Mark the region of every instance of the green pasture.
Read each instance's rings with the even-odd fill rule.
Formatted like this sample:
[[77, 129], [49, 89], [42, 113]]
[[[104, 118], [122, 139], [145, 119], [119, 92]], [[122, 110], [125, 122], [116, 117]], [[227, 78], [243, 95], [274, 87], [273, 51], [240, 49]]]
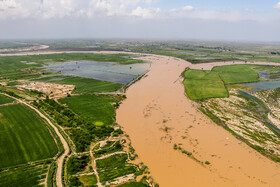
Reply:
[[39, 186], [44, 186], [42, 185], [38, 185], [43, 182], [44, 182], [45, 179], [48, 171], [48, 166], [50, 165], [46, 165], [40, 164], [42, 165], [30, 165], [12, 169], [1, 171], [0, 172], [0, 186], [7, 187], [13, 187], [11, 186], [20, 187]]
[[100, 124], [111, 125], [115, 120], [115, 110], [114, 103], [117, 103], [117, 99], [113, 96], [97, 95], [82, 95], [80, 96], [75, 96], [64, 98], [59, 100], [59, 102], [66, 104], [70, 109], [76, 113], [81, 117], [86, 120], [92, 122], [97, 124], [95, 125], [102, 125]]

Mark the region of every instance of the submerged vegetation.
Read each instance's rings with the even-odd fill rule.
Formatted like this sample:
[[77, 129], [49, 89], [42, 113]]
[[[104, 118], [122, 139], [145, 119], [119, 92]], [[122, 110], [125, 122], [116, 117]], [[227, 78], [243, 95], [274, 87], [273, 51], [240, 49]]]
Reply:
[[[111, 183], [118, 184], [121, 176], [123, 182], [129, 182], [133, 181], [137, 184], [145, 184], [137, 182], [136, 177], [146, 172], [147, 168], [141, 169], [140, 165], [127, 163], [132, 159], [138, 158], [136, 154], [129, 151], [123, 151], [130, 141], [124, 139], [125, 135], [115, 122], [115, 110], [126, 96], [120, 95], [111, 95], [110, 92], [114, 92], [122, 88], [123, 84], [115, 83], [80, 77], [57, 75], [47, 72], [40, 68], [45, 62], [63, 62], [72, 60], [84, 60], [106, 62], [117, 62], [122, 64], [140, 63], [144, 61], [130, 58], [123, 54], [106, 54], [79, 53], [75, 54], [55, 54], [45, 55], [23, 56], [0, 57], [0, 69], [1, 92], [22, 100], [31, 101], [30, 104], [44, 114], [57, 126], [59, 131], [70, 147], [72, 153], [64, 160], [62, 178], [65, 186], [95, 186], [99, 183], [110, 185]], [[56, 178], [58, 165], [55, 161], [63, 152], [63, 147], [55, 131], [40, 117], [27, 106], [20, 104], [8, 97], [0, 94], [0, 127], [2, 124], [2, 142], [1, 140], [0, 183], [6, 186], [13, 184], [21, 184], [25, 186], [35, 186], [40, 185], [57, 186]], [[58, 85], [50, 84], [42, 88], [27, 90], [24, 86], [34, 84], [40, 80], [44, 86], [44, 82], [59, 83], [63, 89], [64, 85], [75, 85], [74, 91], [65, 89], [66, 93], [54, 100], [51, 96], [64, 90], [53, 93]], [[120, 164], [117, 158], [124, 158]], [[45, 89], [51, 89], [47, 92], [41, 91]], [[96, 161], [97, 168], [93, 166]]]

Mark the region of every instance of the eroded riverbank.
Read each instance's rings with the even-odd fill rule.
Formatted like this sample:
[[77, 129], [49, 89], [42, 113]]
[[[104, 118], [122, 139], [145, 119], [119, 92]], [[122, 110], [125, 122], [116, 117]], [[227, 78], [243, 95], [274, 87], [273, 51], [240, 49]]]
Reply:
[[[179, 80], [179, 76], [184, 69], [193, 65], [185, 61], [161, 56], [148, 56], [141, 58], [152, 62], [151, 69], [144, 78], [137, 82], [128, 89], [126, 93], [127, 97], [117, 112], [117, 121], [124, 129], [129, 134], [136, 151], [145, 164], [149, 166], [152, 175], [156, 181], [162, 186], [172, 186], [176, 187], [187, 186], [279, 186], [280, 174], [279, 165], [264, 157], [243, 143], [241, 143], [227, 131], [215, 124], [198, 110], [193, 102], [186, 97], [183, 86]], [[191, 151], [196, 159], [203, 161], [209, 161], [212, 165], [202, 165], [178, 151], [173, 150], [173, 144], [178, 144], [186, 150]]]

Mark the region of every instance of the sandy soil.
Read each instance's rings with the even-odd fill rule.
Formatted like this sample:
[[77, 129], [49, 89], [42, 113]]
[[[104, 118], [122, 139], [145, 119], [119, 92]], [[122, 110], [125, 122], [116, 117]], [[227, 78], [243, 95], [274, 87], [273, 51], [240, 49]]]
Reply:
[[31, 51], [42, 50], [47, 49], [50, 47], [47, 45], [33, 45], [35, 46], [26, 47], [16, 48], [0, 49], [0, 53], [8, 53], [23, 52]]
[[70, 93], [74, 90], [75, 86], [73, 85], [60, 84], [44, 82], [26, 82], [25, 84], [21, 85], [19, 85], [15, 86], [19, 89], [35, 90], [46, 94], [49, 95], [50, 98], [56, 98], [54, 99], [62, 98], [67, 96], [67, 94], [72, 94]]
[[[193, 67], [190, 63], [179, 59], [158, 56], [154, 57], [143, 57], [143, 59], [152, 61], [151, 70], [145, 77], [127, 89], [127, 98], [120, 106], [117, 112], [117, 121], [131, 137], [132, 144], [140, 158], [150, 169], [152, 177], [163, 187], [204, 186], [279, 186], [280, 176], [280, 171], [279, 164], [274, 163], [246, 145], [240, 142], [228, 132], [215, 124], [198, 110], [193, 102], [186, 97], [183, 86], [179, 77], [182, 71], [187, 67]], [[200, 164], [187, 156], [178, 151], [173, 150], [173, 144], [180, 144], [185, 149], [193, 153], [194, 157], [202, 161], [208, 161], [212, 164], [209, 166]]]

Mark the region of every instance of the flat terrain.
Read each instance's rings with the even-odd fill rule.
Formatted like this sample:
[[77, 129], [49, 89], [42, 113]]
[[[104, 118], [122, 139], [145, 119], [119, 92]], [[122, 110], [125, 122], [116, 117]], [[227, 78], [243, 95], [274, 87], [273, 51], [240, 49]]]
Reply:
[[187, 94], [190, 98], [194, 100], [201, 99], [209, 97], [228, 97], [228, 93], [223, 81], [221, 79], [218, 73], [217, 72], [198, 70], [187, 70], [183, 75], [185, 79], [183, 83], [186, 89]]
[[[49, 62], [63, 62], [77, 60], [84, 60], [104, 62], [117, 62], [121, 64], [126, 64], [139, 63], [144, 62], [140, 60], [136, 60], [129, 58], [122, 58], [129, 55], [125, 54], [100, 54], [76, 52], [76, 53], [49, 54], [39, 55], [31, 55], [11, 56], [8, 54], [4, 54], [3, 56], [0, 56], [0, 65], [1, 67], [0, 72], [1, 76], [0, 81], [2, 78], [6, 78], [14, 80], [21, 79], [36, 78], [40, 76], [36, 67], [41, 67], [44, 63]], [[9, 54], [12, 55], [16, 54]]]
[[80, 77], [68, 76], [50, 76], [52, 77], [47, 77], [36, 79], [34, 80], [39, 81], [43, 81], [56, 83], [63, 84], [75, 85], [75, 88], [74, 93], [85, 94], [85, 93], [104, 92], [113, 92], [118, 90], [124, 86], [121, 84], [104, 81], [97, 80], [93, 79]]
[[1, 156], [0, 164], [0, 168], [4, 168], [38, 160], [54, 157], [57, 152], [57, 147], [52, 136], [42, 120], [32, 111], [28, 108], [20, 104], [15, 104], [17, 105], [12, 105], [0, 107], [0, 141], [0, 158]]
[[114, 122], [115, 112], [115, 107], [112, 105], [118, 101], [113, 97], [115, 96], [95, 95], [82, 95], [80, 96], [75, 96], [64, 98], [59, 100], [59, 102], [66, 104], [70, 109], [76, 113], [81, 117], [84, 119], [93, 123], [99, 124], [110, 125]]
[[[26, 166], [5, 171], [0, 172], [0, 186], [6, 187], [11, 186], [23, 187], [32, 186], [40, 186], [38, 185], [42, 183], [43, 183], [47, 174], [48, 168], [49, 165], [29, 165], [31, 166]], [[39, 185], [41, 186], [43, 186], [43, 185]]]
[[256, 66], [244, 65], [232, 65], [228, 66], [223, 66], [215, 67], [211, 70], [220, 74], [221, 78], [225, 83], [226, 84], [244, 83], [251, 82], [257, 82], [259, 77], [258, 78], [258, 73], [251, 68], [254, 68]]
[[183, 74], [184, 79], [183, 83], [186, 89], [186, 92], [190, 99], [194, 100], [198, 100], [208, 98], [221, 98], [229, 96], [228, 91], [225, 85], [239, 83], [256, 82], [259, 80], [259, 76], [257, 72], [252, 68], [259, 68], [258, 66], [252, 65], [229, 65], [227, 66], [221, 66], [215, 67], [211, 70], [198, 70], [192, 69], [186, 70]]

